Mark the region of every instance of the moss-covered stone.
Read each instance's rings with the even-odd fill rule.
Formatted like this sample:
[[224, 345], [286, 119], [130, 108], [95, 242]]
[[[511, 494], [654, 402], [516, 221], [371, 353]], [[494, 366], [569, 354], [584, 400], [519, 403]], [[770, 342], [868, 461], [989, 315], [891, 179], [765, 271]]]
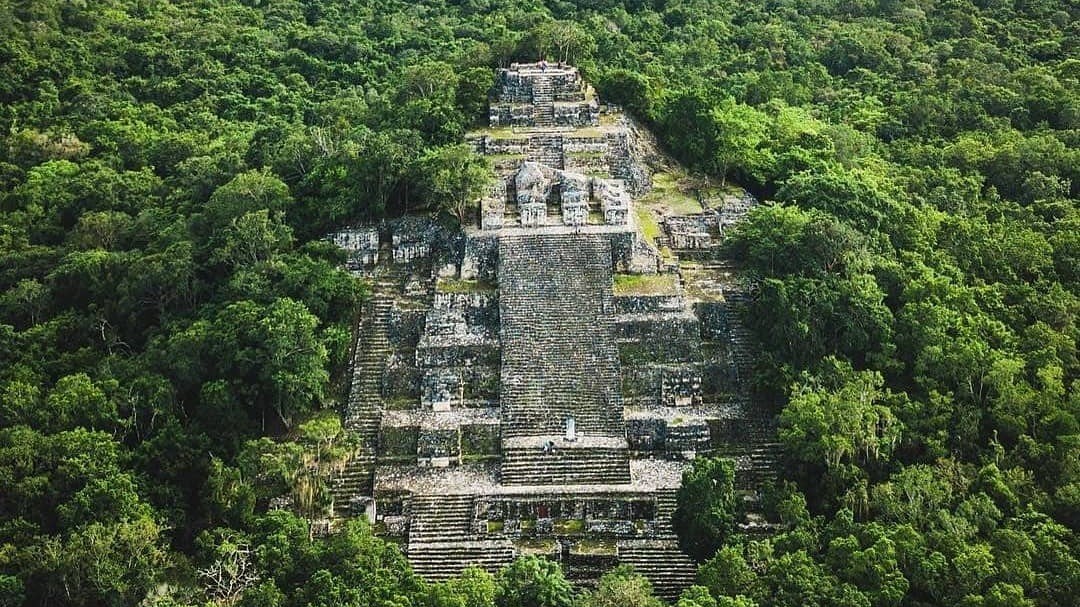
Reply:
[[592, 556], [597, 555], [610, 556], [614, 556], [618, 554], [618, 546], [616, 541], [600, 539], [589, 539], [576, 542], [570, 548], [571, 554]]
[[583, 520], [577, 519], [562, 519], [554, 521], [553, 529], [555, 533], [561, 535], [577, 535], [583, 533], [585, 528], [585, 524]]
[[500, 454], [499, 426], [491, 424], [471, 424], [461, 426], [461, 446], [462, 454], [466, 456], [491, 456]]
[[655, 295], [676, 293], [678, 289], [678, 276], [674, 274], [615, 274], [614, 279], [614, 295]]

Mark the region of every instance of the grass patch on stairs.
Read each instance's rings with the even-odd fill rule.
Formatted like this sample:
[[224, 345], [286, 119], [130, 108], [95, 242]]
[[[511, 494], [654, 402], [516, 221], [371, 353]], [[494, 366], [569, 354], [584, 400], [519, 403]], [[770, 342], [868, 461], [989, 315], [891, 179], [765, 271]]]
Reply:
[[463, 280], [447, 278], [439, 278], [437, 285], [437, 291], [445, 293], [487, 293], [495, 291], [494, 285], [482, 281], [472, 280]]
[[614, 295], [654, 295], [673, 294], [677, 292], [678, 284], [678, 277], [674, 274], [657, 274], [653, 275], [635, 274], [615, 274], [614, 279]]

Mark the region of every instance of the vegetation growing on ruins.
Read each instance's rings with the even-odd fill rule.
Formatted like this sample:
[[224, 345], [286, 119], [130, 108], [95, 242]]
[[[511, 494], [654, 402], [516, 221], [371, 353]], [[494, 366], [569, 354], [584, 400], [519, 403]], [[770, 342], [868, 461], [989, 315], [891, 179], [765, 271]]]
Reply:
[[358, 521], [325, 539], [293, 513], [267, 508], [286, 488], [305, 509], [328, 507], [318, 473], [351, 448], [325, 416], [343, 394], [352, 321], [367, 288], [339, 269], [343, 259], [320, 235], [346, 222], [408, 212], [462, 213], [482, 163], [459, 146], [485, 107], [493, 67], [543, 51], [579, 64], [604, 99], [627, 107], [686, 166], [769, 199], [728, 242], [756, 291], [746, 318], [764, 345], [756, 382], [788, 403], [780, 414], [789, 459], [784, 482], [766, 495], [766, 514], [783, 529], [768, 539], [745, 538], [692, 512], [687, 524], [703, 532], [699, 584], [684, 595], [679, 606], [1067, 606], [1080, 586], [1080, 398], [1076, 344], [1080, 258], [1077, 9], [1066, 2], [976, 0], [841, 2], [690, 0], [494, 1], [300, 0], [0, 0], [0, 605], [398, 605], [473, 606], [653, 605], [646, 583], [621, 569], [577, 600], [557, 567], [530, 556], [496, 577], [475, 570], [440, 585], [413, 576], [400, 552]]
[[614, 279], [614, 290], [617, 295], [649, 295], [674, 293], [677, 288], [677, 280], [672, 275], [645, 275], [615, 274]]

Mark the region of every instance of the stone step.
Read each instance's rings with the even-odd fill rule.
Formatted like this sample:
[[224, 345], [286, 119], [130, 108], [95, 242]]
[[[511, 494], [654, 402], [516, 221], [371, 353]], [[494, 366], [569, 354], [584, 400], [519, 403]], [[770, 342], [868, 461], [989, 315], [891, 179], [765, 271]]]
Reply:
[[677, 599], [680, 593], [694, 583], [697, 572], [697, 566], [691, 559], [681, 552], [674, 540], [627, 540], [619, 542], [619, 560], [621, 564], [629, 565], [650, 581], [657, 596], [669, 601]]
[[361, 444], [360, 453], [347, 463], [344, 471], [332, 487], [335, 504], [335, 515], [344, 516], [352, 514], [351, 503], [356, 496], [372, 496], [375, 456], [381, 415], [380, 410], [382, 399], [382, 378], [391, 350], [388, 333], [388, 324], [394, 302], [392, 297], [377, 293], [364, 307], [353, 357], [353, 366], [349, 397], [343, 412], [343, 426], [358, 437]]
[[516, 555], [512, 545], [504, 541], [454, 541], [452, 542], [410, 542], [407, 546], [407, 556], [415, 572], [429, 582], [443, 581], [459, 574], [469, 566], [478, 566], [493, 574], [510, 564]]
[[504, 448], [501, 470], [501, 482], [505, 485], [570, 484], [625, 484], [630, 482], [629, 458], [627, 448], [579, 447], [566, 448], [558, 446], [546, 453], [542, 448]]
[[369, 454], [360, 454], [349, 461], [342, 472], [331, 481], [330, 488], [334, 503], [334, 515], [340, 517], [353, 516], [361, 513], [352, 511], [352, 499], [358, 496], [371, 496], [373, 487], [372, 485], [375, 462], [374, 456]]
[[409, 542], [428, 542], [444, 540], [461, 540], [471, 536], [475, 508], [473, 495], [437, 495], [433, 496], [414, 496], [411, 501], [411, 518], [409, 532]]
[[596, 235], [533, 235], [499, 238], [500, 339], [502, 344], [501, 397], [504, 437], [561, 435], [567, 417], [574, 417], [580, 434], [615, 437], [624, 434], [617, 344], [614, 337], [611, 248], [608, 238]]

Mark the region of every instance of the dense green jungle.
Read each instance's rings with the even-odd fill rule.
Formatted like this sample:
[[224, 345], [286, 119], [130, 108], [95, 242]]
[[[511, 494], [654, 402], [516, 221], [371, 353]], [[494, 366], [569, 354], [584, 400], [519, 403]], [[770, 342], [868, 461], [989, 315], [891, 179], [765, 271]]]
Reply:
[[353, 325], [369, 288], [341, 268], [343, 254], [321, 237], [334, 226], [415, 212], [454, 214], [444, 207], [467, 129], [482, 121], [497, 66], [544, 56], [577, 64], [605, 100], [619, 104], [655, 133], [668, 154], [700, 174], [743, 186], [764, 201], [725, 243], [754, 288], [746, 319], [763, 345], [755, 384], [776, 396], [786, 459], [782, 482], [766, 491], [765, 510], [780, 532], [750, 539], [732, 530], [733, 501], [706, 460], [691, 473], [681, 498], [700, 509], [680, 525], [694, 540], [701, 569], [677, 607], [1073, 606], [1080, 595], [1080, 207], [1080, 6], [1073, 0], [457, 0], [0, 0], [0, 605], [587, 607], [660, 606], [644, 579], [623, 567], [579, 593], [552, 562], [524, 557], [495, 576], [475, 569], [446, 583], [426, 583], [413, 574], [399, 549], [358, 520], [323, 538], [298, 514], [267, 508], [271, 498], [290, 492], [315, 509], [328, 494], [320, 472], [351, 449], [338, 418]]

